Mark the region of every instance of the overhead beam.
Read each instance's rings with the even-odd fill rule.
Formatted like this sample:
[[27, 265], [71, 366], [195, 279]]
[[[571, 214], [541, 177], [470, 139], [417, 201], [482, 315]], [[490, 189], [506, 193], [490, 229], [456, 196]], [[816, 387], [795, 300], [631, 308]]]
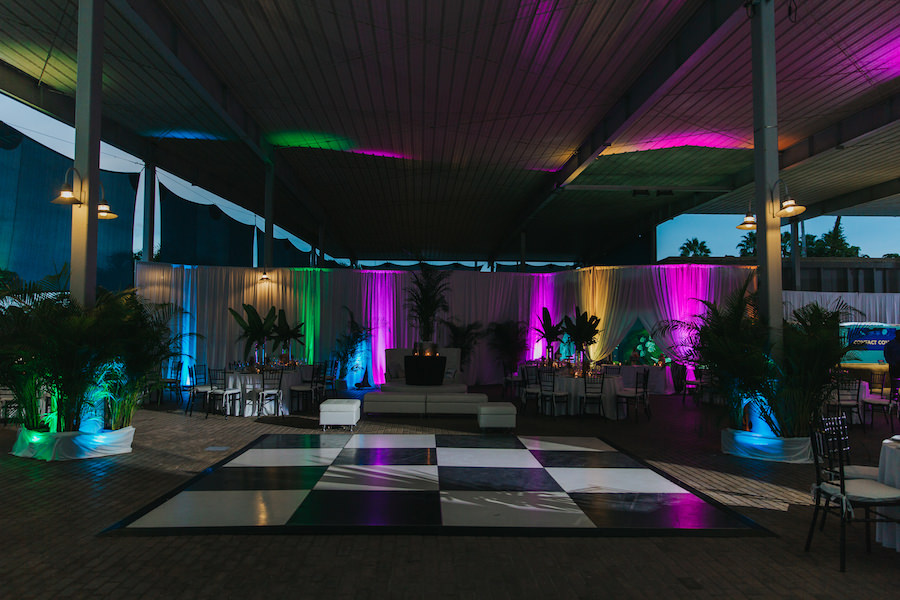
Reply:
[[618, 185], [579, 185], [571, 184], [561, 189], [564, 191], [627, 191], [668, 192], [706, 192], [727, 193], [733, 191], [733, 188], [720, 186], [640, 186]]
[[628, 89], [620, 96], [618, 100], [578, 146], [572, 156], [553, 177], [552, 183], [539, 190], [535, 199], [527, 203], [520, 215], [501, 239], [491, 254], [495, 257], [526, 224], [551, 201], [553, 189], [568, 185], [618, 137], [629, 126], [649, 109], [655, 101], [667, 92], [674, 83], [674, 75], [689, 62], [706, 43], [715, 43], [731, 29], [722, 26], [731, 18], [745, 18], [744, 12], [737, 12], [744, 4], [743, 0], [707, 0], [695, 12]]
[[900, 178], [892, 180], [819, 201], [809, 206], [803, 214], [788, 221], [803, 221], [813, 218], [833, 213], [860, 205], [865, 204], [900, 194]]
[[[109, 0], [111, 4], [151, 47], [198, 95], [202, 100], [255, 155], [264, 163], [270, 158], [262, 143], [262, 131], [251, 115], [232, 94], [228, 87], [181, 31], [180, 27], [163, 8], [159, 3], [133, 0]], [[318, 204], [308, 202], [303, 198], [313, 196], [293, 178], [278, 170], [276, 162], [276, 177], [302, 207], [321, 225], [326, 225], [336, 234], [327, 215]], [[341, 244], [353, 255], [353, 249], [342, 236], [336, 235]]]

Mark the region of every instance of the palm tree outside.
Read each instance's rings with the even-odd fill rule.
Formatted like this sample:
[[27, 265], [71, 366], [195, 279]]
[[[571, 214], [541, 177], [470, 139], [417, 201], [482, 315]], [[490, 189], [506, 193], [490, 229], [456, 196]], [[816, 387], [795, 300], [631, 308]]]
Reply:
[[680, 256], [685, 257], [693, 257], [691, 256], [703, 257], [710, 256], [711, 252], [705, 241], [702, 241], [695, 237], [687, 240], [680, 246]]

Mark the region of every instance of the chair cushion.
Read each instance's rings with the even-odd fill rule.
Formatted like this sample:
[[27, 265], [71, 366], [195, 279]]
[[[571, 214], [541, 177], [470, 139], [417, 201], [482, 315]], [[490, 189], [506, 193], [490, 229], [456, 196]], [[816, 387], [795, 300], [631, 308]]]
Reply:
[[878, 467], [854, 465], [849, 465], [844, 467], [845, 479], [865, 479], [878, 480]]
[[[869, 503], [874, 502], [890, 502], [895, 501], [900, 502], [900, 489], [896, 488], [868, 479], [845, 479], [844, 485], [847, 497], [851, 502]], [[821, 486], [822, 491], [829, 495], [836, 496], [840, 496], [840, 488], [839, 484], [833, 483], [823, 483]]]

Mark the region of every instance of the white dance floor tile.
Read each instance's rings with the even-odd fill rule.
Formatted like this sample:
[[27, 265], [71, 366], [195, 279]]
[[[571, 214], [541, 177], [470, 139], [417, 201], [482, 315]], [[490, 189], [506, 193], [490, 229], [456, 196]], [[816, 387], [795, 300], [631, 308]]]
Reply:
[[450, 448], [438, 447], [437, 452], [438, 466], [480, 467], [542, 468], [541, 464], [536, 460], [529, 450], [523, 449], [466, 448]]
[[596, 468], [559, 468], [549, 467], [545, 469], [566, 492], [609, 493], [688, 493], [687, 491], [664, 477], [648, 469]]
[[317, 490], [351, 490], [374, 491], [421, 491], [438, 490], [438, 466], [432, 465], [331, 465], [314, 487]]
[[440, 495], [442, 520], [445, 526], [500, 527], [512, 527], [595, 528], [594, 524], [566, 493], [560, 492], [500, 492], [478, 491], [442, 491]]
[[280, 448], [274, 449], [265, 448], [261, 449], [250, 449], [223, 466], [228, 467], [263, 467], [286, 466], [326, 466], [331, 464], [341, 451], [341, 448]]
[[530, 450], [557, 451], [607, 451], [614, 452], [616, 450], [598, 438], [582, 437], [546, 436], [518, 436], [519, 440]]
[[206, 491], [182, 492], [127, 526], [133, 528], [259, 526], [284, 525], [309, 493], [309, 490], [231, 490], [227, 491]]

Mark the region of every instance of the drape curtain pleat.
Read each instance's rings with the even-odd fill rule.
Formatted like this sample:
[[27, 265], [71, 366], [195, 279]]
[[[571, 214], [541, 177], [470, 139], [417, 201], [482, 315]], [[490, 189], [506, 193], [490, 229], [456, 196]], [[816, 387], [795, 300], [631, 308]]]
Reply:
[[[184, 341], [181, 351], [193, 361], [218, 368], [243, 358], [239, 327], [228, 311], [229, 307], [243, 313], [242, 304], [252, 304], [262, 315], [271, 308], [284, 309], [291, 324], [304, 322], [305, 347], [294, 346], [294, 356], [310, 362], [326, 360], [334, 349], [336, 337], [348, 330], [349, 309], [360, 324], [371, 329], [371, 338], [364, 352], [357, 357], [358, 367], [348, 372], [348, 387], [363, 380], [367, 370], [369, 383], [384, 382], [384, 349], [411, 347], [418, 333], [409, 321], [405, 295], [413, 274], [406, 271], [358, 271], [346, 269], [278, 268], [268, 270], [269, 281], [260, 281], [260, 269], [211, 266], [189, 266], [141, 262], [135, 267], [139, 292], [153, 302], [172, 302], [187, 311], [174, 325], [178, 331], [199, 334]], [[520, 321], [527, 329], [528, 359], [546, 352], [534, 330], [545, 306], [556, 323], [576, 308], [601, 317], [599, 342], [591, 348], [592, 360], [606, 356], [620, 343], [637, 319], [650, 329], [662, 320], [691, 320], [704, 309], [698, 300], [718, 301], [742, 284], [753, 268], [700, 265], [670, 265], [639, 267], [596, 267], [550, 274], [452, 272], [449, 278], [449, 315], [460, 324]], [[468, 385], [502, 382], [502, 367], [485, 338], [475, 346], [471, 362], [462, 377]], [[438, 324], [435, 338], [440, 345], [447, 345], [448, 337], [445, 326]], [[655, 341], [666, 350], [680, 341], [670, 336]]]
[[843, 300], [860, 313], [850, 317], [854, 320], [890, 324], [900, 324], [900, 294], [896, 293], [823, 292], [784, 291], [784, 310], [785, 318], [789, 318], [792, 311], [811, 302], [816, 302], [825, 307], [834, 306], [836, 301]]

